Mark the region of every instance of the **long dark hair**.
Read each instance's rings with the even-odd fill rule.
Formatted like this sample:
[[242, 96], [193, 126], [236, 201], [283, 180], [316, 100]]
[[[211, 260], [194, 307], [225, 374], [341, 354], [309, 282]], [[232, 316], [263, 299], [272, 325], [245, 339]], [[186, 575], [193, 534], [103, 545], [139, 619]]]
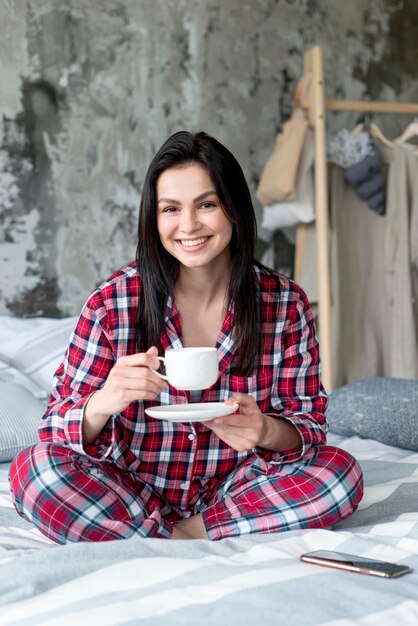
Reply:
[[187, 164], [197, 164], [205, 169], [212, 181], [222, 206], [233, 227], [230, 249], [232, 268], [229, 292], [229, 305], [234, 307], [234, 337], [237, 344], [237, 359], [234, 365], [234, 374], [249, 375], [257, 362], [259, 346], [260, 323], [257, 313], [258, 291], [254, 273], [254, 251], [257, 233], [256, 219], [249, 189], [239, 163], [230, 151], [218, 141], [204, 132], [192, 133], [180, 130], [168, 138], [154, 157], [148, 169], [144, 182], [140, 206], [138, 226], [138, 242], [136, 259], [142, 283], [138, 321], [138, 350], [145, 351], [153, 344], [161, 350], [160, 336], [164, 326], [164, 317], [167, 297], [173, 294], [179, 271], [179, 262], [162, 247], [157, 226], [157, 203], [156, 184], [161, 173], [167, 169]]

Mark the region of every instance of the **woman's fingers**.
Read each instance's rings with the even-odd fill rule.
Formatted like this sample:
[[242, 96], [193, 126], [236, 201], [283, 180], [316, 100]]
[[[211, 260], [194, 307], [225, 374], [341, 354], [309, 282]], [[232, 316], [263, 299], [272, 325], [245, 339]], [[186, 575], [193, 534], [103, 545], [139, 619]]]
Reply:
[[123, 356], [119, 358], [116, 364], [117, 365], [132, 367], [136, 367], [140, 366], [149, 368], [158, 369], [160, 365], [160, 361], [158, 360], [157, 355], [146, 353], [135, 353], [135, 354]]
[[157, 395], [161, 392], [161, 386], [153, 381], [139, 378], [115, 378], [108, 384], [109, 391], [118, 395], [119, 397], [123, 397], [124, 392], [148, 392]]
[[216, 418], [205, 423], [221, 439], [235, 450], [240, 451], [248, 450], [257, 446], [263, 438], [266, 427], [266, 417], [261, 412], [253, 396], [240, 393], [236, 393], [226, 400], [226, 404], [239, 404], [238, 413], [233, 414]]
[[167, 383], [153, 372], [152, 373], [151, 368], [159, 368], [159, 361], [156, 357], [158, 353], [157, 348], [153, 347], [145, 353], [137, 353], [119, 358], [110, 372], [106, 381], [101, 389], [99, 399], [104, 408], [106, 406], [114, 413], [119, 412], [127, 407], [132, 401], [154, 400], [160, 394], [162, 389], [167, 387]]
[[148, 368], [142, 367], [117, 367], [115, 366], [108, 378], [108, 384], [114, 391], [119, 390], [144, 391], [152, 393], [156, 395], [160, 393], [162, 389], [168, 385], [161, 379], [150, 371]]
[[120, 380], [126, 379], [127, 380], [143, 380], [152, 381], [162, 387], [165, 381], [158, 376], [153, 373], [150, 369], [146, 367], [136, 366], [126, 366], [116, 365], [112, 371], [112, 375]]

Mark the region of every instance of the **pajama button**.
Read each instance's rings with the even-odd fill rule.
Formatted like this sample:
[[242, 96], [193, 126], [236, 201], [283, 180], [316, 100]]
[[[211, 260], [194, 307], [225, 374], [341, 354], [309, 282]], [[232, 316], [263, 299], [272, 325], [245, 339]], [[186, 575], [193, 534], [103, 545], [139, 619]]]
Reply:
[[180, 488], [184, 490], [186, 490], [188, 488], [188, 484], [187, 482], [184, 482], [180, 483]]
[[188, 439], [192, 441], [195, 439], [195, 435], [192, 433], [191, 433], [188, 435]]

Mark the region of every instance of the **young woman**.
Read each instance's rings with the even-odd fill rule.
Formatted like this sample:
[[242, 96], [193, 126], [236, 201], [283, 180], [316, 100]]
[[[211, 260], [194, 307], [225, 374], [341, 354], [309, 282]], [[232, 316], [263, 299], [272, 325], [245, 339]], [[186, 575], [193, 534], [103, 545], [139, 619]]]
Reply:
[[[63, 361], [56, 374], [49, 405], [40, 425], [40, 442], [16, 456], [9, 473], [16, 510], [55, 542], [110, 540], [135, 536], [220, 539], [250, 533], [269, 533], [295, 529], [329, 526], [353, 513], [362, 497], [362, 473], [356, 461], [344, 450], [326, 445], [326, 395], [320, 383], [319, 354], [312, 313], [305, 294], [294, 282], [254, 261], [256, 225], [250, 194], [242, 170], [233, 155], [218, 141], [204, 133], [175, 132], [155, 155], [146, 176], [140, 205], [137, 260], [118, 271], [92, 293], [82, 311]], [[216, 384], [198, 394], [171, 388], [150, 369], [159, 367], [158, 354], [180, 346], [217, 346], [220, 373]], [[143, 409], [158, 404], [167, 405], [192, 401], [226, 401], [240, 405], [234, 414], [202, 423], [175, 423], [149, 418]]]

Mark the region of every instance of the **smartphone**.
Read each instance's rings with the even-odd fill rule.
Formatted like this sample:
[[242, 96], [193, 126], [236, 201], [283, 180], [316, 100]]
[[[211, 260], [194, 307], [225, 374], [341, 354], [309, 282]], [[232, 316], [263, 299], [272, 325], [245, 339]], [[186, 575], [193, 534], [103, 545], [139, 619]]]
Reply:
[[303, 554], [299, 557], [302, 561], [348, 571], [364, 574], [388, 578], [398, 577], [414, 571], [407, 566], [378, 560], [371, 560], [364, 557], [347, 554], [334, 551], [322, 550], [312, 552]]

